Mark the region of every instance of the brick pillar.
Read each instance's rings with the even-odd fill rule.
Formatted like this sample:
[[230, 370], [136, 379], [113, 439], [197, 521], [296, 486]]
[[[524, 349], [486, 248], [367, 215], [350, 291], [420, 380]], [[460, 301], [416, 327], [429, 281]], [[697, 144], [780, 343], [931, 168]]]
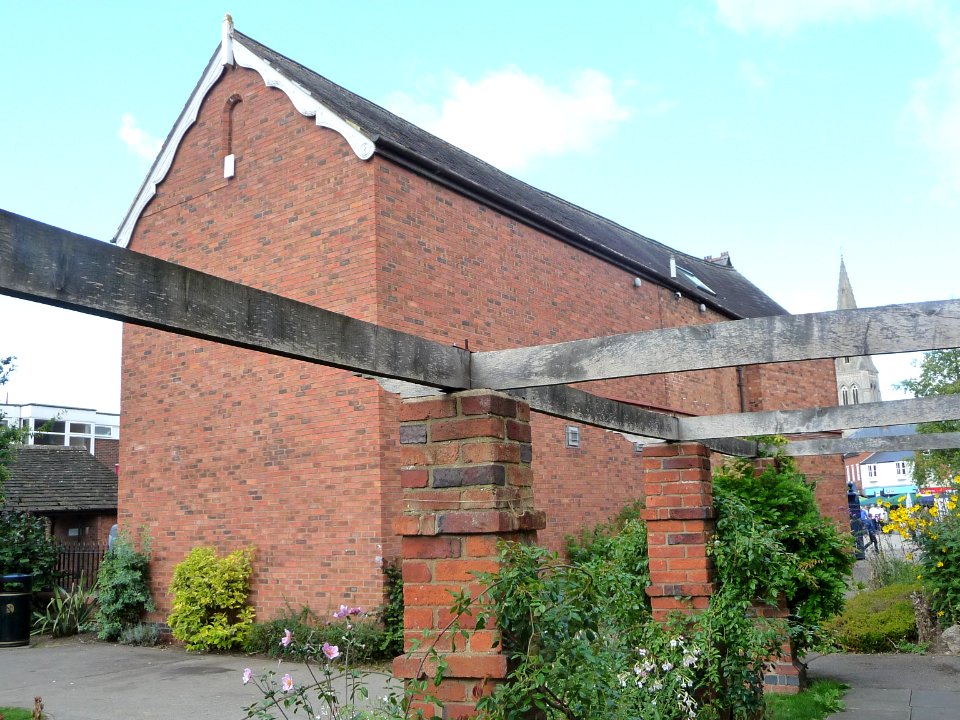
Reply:
[[[795, 648], [789, 635], [782, 639], [780, 652], [770, 658], [766, 667], [763, 680], [765, 693], [796, 694], [807, 686], [806, 666], [798, 659]], [[758, 617], [771, 618], [786, 620], [789, 614], [785, 598], [781, 596], [777, 604], [773, 605], [756, 603], [754, 607], [754, 611]]]
[[646, 509], [640, 512], [647, 524], [648, 546], [651, 583], [647, 589], [655, 619], [663, 620], [675, 610], [692, 612], [705, 609], [713, 592], [713, 567], [707, 555], [707, 544], [715, 529], [710, 460], [710, 451], [698, 442], [646, 446], [643, 450], [642, 462]]
[[[537, 530], [546, 526], [544, 513], [533, 510], [529, 406], [506, 395], [480, 389], [441, 397], [405, 400], [400, 411], [401, 475], [404, 497], [404, 513], [396, 519], [395, 528], [400, 535], [405, 608], [405, 650], [409, 652], [420, 642], [419, 651], [395, 659], [393, 669], [398, 678], [415, 679], [432, 638], [424, 640], [424, 631], [433, 631], [434, 637], [450, 623], [451, 593], [467, 589], [474, 597], [483, 590], [473, 573], [497, 571], [496, 546], [498, 538], [534, 542]], [[443, 683], [434, 692], [444, 703], [443, 718], [471, 717], [476, 714], [474, 702], [507, 675], [506, 658], [494, 644], [497, 637], [496, 627], [473, 630], [471, 618], [462, 617], [461, 626], [468, 629], [468, 638], [458, 637], [453, 651], [449, 634], [441, 637], [434, 647], [445, 656], [448, 666]], [[439, 709], [425, 702], [420, 706], [428, 717]], [[423, 669], [430, 675], [433, 666], [426, 664]]]

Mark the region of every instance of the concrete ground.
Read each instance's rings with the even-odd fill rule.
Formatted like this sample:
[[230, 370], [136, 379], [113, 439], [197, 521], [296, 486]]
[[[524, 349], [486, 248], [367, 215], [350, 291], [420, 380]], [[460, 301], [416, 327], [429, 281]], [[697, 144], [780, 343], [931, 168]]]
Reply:
[[943, 655], [868, 655], [837, 654], [814, 657], [807, 662], [809, 679], [829, 678], [841, 681], [851, 687], [844, 697], [845, 712], [832, 714], [827, 720], [958, 720], [960, 716], [960, 657]]
[[[118, 720], [195, 718], [199, 720], [242, 720], [245, 707], [260, 699], [255, 687], [242, 685], [243, 668], [250, 667], [256, 674], [271, 669], [290, 673], [298, 683], [307, 678], [304, 666], [239, 655], [196, 655], [177, 648], [139, 648], [99, 642], [88, 637], [38, 641], [30, 647], [0, 649], [0, 706], [33, 707], [33, 697], [40, 695], [51, 720]], [[833, 678], [851, 686], [844, 699], [846, 711], [832, 715], [829, 720], [958, 720], [960, 716], [960, 657], [941, 655], [863, 655], [837, 654], [808, 658], [810, 678]], [[373, 697], [386, 695], [387, 677], [379, 674], [367, 684]]]
[[[260, 657], [191, 654], [177, 648], [140, 648], [101, 642], [85, 637], [36, 641], [29, 647], [0, 649], [0, 706], [33, 707], [35, 695], [42, 697], [46, 712], [52, 720], [170, 719], [187, 718], [201, 720], [239, 720], [245, 716], [243, 709], [261, 697], [253, 686], [242, 684], [243, 669], [250, 667], [256, 674], [268, 670], [279, 670], [278, 676], [289, 672], [297, 683], [305, 682], [309, 676], [302, 665], [286, 662], [278, 667], [278, 661]], [[370, 678], [367, 684], [372, 698], [386, 695], [386, 678], [381, 674]]]

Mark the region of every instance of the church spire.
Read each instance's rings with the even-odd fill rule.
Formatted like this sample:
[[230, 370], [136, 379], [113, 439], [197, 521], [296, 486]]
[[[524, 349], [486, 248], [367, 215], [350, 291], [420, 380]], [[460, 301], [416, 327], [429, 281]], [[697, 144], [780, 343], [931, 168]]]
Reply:
[[856, 309], [857, 307], [852, 288], [845, 266], [843, 258], [841, 256], [837, 301], [837, 310]]
[[[842, 405], [881, 401], [878, 372], [870, 356], [852, 357], [848, 356], [835, 359], [838, 396], [838, 403]], [[841, 255], [837, 300], [837, 310], [851, 310], [857, 308], [851, 283]]]

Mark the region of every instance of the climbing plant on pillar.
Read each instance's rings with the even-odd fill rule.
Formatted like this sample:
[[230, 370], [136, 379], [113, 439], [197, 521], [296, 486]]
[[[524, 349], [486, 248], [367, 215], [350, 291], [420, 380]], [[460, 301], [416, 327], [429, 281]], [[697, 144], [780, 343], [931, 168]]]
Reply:
[[[821, 516], [814, 496], [814, 487], [797, 468], [793, 459], [779, 453], [758, 463], [744, 459], [733, 459], [716, 471], [713, 480], [714, 496], [720, 510], [734, 502], [749, 509], [753, 517], [775, 533], [785, 552], [782, 557], [783, 566], [776, 568], [767, 560], [767, 567], [784, 576], [784, 589], [789, 607], [806, 626], [813, 626], [843, 610], [845, 585], [854, 561], [850, 545], [851, 539], [839, 533], [831, 521]], [[764, 562], [764, 557], [756, 557], [755, 562]]]

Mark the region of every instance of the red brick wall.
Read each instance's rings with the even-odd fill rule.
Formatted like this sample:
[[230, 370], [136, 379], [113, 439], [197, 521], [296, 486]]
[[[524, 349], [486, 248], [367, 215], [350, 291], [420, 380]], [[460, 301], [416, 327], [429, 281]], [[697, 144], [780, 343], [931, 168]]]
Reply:
[[[382, 310], [379, 323], [440, 341], [482, 350], [549, 343], [608, 334], [717, 321], [723, 318], [710, 311], [701, 314], [696, 304], [650, 282], [634, 287], [634, 276], [384, 160], [375, 157], [378, 205], [377, 223], [379, 282]], [[535, 414], [532, 421], [535, 452], [533, 462], [538, 507], [547, 509], [547, 528], [538, 534], [541, 542], [559, 550], [565, 536], [605, 520], [641, 494], [638, 458], [631, 443], [618, 434], [581, 426], [581, 448], [572, 450], [564, 446], [565, 427], [571, 423]], [[739, 403], [735, 370], [727, 369], [583, 384], [585, 390], [641, 404], [672, 408], [695, 415], [738, 411]]]
[[[285, 607], [307, 604], [320, 613], [342, 602], [372, 607], [383, 600], [379, 559], [397, 556], [399, 546], [389, 523], [393, 505], [382, 500], [399, 492], [391, 449], [381, 445], [381, 405], [394, 403], [374, 383], [340, 371], [126, 325], [124, 336], [120, 518], [127, 529], [146, 527], [154, 539], [154, 588], [161, 618], [171, 607], [166, 591], [173, 568], [196, 545], [214, 545], [224, 552], [254, 544], [256, 551], [253, 601], [264, 618]], [[297, 113], [280, 90], [266, 88], [256, 73], [230, 70], [204, 101], [198, 121], [186, 134], [171, 170], [138, 223], [130, 248], [366, 320], [376, 321], [372, 165], [359, 162], [339, 136]], [[243, 98], [233, 112], [236, 177], [223, 180], [222, 108], [235, 92]], [[385, 458], [391, 462], [389, 473], [381, 470]]]
[[[649, 282], [634, 288], [633, 276], [381, 159], [360, 162], [340, 136], [301, 116], [279, 90], [264, 87], [259, 74], [229, 69], [204, 101], [197, 123], [185, 134], [172, 168], [138, 222], [130, 248], [293, 298], [436, 340], [483, 350], [722, 320], [720, 316]], [[398, 400], [348, 373], [129, 326], [124, 331], [120, 519], [129, 530], [146, 526], [155, 539], [155, 587], [162, 615], [170, 606], [165, 591], [173, 567], [194, 545], [213, 544], [225, 551], [252, 544], [257, 548], [254, 600], [263, 616], [304, 602], [320, 612], [343, 601], [372, 606], [383, 596], [377, 558], [396, 556], [399, 546], [390, 524], [399, 510]], [[563, 536], [608, 518], [641, 492], [634, 446], [615, 433], [581, 427], [581, 449], [563, 447], [565, 422], [535, 414], [532, 423], [538, 506], [550, 510], [541, 541], [559, 549]], [[589, 383], [586, 389], [620, 399], [695, 414], [735, 412], [741, 407], [734, 369]], [[242, 99], [232, 112], [236, 177], [223, 180], [223, 108], [237, 93]], [[801, 390], [789, 374], [770, 390], [786, 404]]]
[[103, 439], [97, 438], [95, 441], [95, 457], [98, 460], [112, 471], [116, 471], [116, 466], [119, 461], [119, 440], [113, 439]]

